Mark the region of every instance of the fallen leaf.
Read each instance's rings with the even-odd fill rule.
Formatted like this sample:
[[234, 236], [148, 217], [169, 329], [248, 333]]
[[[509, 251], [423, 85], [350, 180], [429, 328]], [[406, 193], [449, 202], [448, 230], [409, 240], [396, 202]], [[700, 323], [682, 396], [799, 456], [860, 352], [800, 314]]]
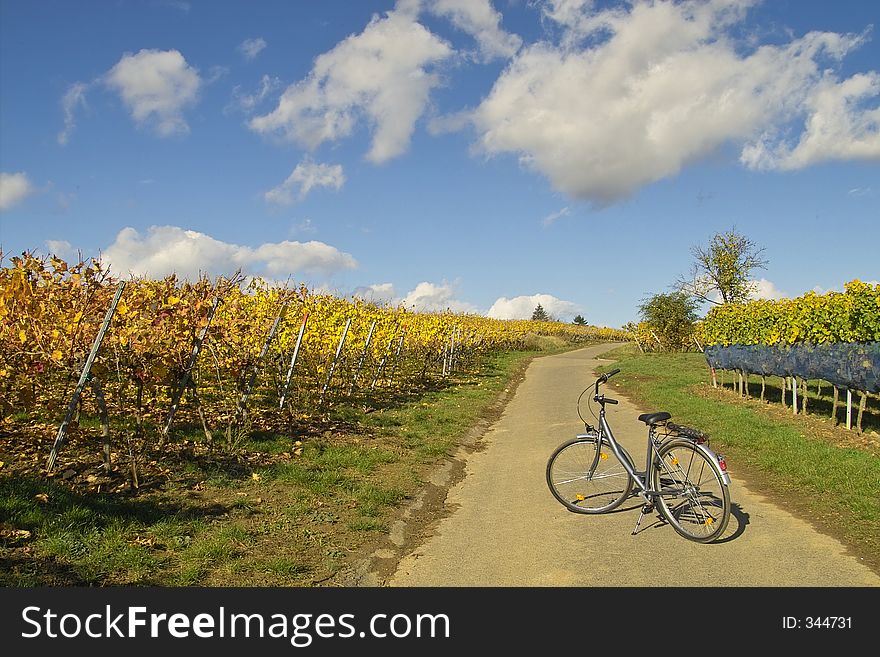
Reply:
[[39, 493], [35, 495], [35, 499], [38, 501], [42, 503], [48, 503], [48, 495], [45, 493]]

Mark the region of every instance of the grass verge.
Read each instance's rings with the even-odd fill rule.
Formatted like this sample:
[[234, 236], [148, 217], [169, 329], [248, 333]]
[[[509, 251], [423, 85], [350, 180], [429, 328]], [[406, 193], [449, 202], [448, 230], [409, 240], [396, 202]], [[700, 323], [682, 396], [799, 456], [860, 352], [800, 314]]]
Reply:
[[96, 425], [84, 416], [80, 431], [65, 445], [56, 477], [39, 475], [54, 428], [45, 424], [42, 439], [7, 433], [0, 447], [0, 586], [107, 586], [111, 585], [200, 586], [312, 586], [330, 584], [354, 557], [387, 532], [395, 509], [418, 491], [433, 467], [455, 449], [463, 435], [488, 414], [534, 356], [573, 347], [542, 344], [543, 351], [502, 353], [486, 359], [470, 372], [456, 374], [430, 389], [375, 398], [355, 405], [331, 407], [325, 414], [284, 431], [253, 432], [237, 439], [233, 451], [220, 445], [207, 446], [198, 428], [180, 434], [161, 452], [144, 447], [139, 460], [143, 469], [149, 464], [154, 477], [143, 477], [137, 490], [124, 487], [126, 463], [123, 454], [110, 474], [103, 473]]
[[[646, 410], [664, 410], [670, 412], [676, 422], [702, 429], [712, 435], [712, 448], [723, 453], [733, 474], [743, 476], [752, 490], [766, 495], [787, 509], [841, 540], [859, 558], [876, 572], [880, 572], [880, 444], [876, 433], [859, 434], [834, 425], [829, 416], [794, 414], [780, 404], [740, 398], [730, 387], [712, 388], [706, 363], [702, 354], [642, 354], [630, 344], [602, 355], [617, 362], [604, 368], [620, 367], [621, 371], [610, 383]], [[779, 388], [774, 388], [769, 398], [779, 399]]]

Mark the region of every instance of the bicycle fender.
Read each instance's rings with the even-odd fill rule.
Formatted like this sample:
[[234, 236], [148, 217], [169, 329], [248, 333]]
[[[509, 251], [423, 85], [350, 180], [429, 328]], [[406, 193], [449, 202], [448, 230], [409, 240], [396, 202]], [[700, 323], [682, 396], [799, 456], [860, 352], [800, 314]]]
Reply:
[[726, 486], [730, 487], [730, 477], [725, 467], [721, 466], [722, 459], [711, 449], [704, 444], [694, 443], [695, 448], [702, 452], [715, 466], [717, 471], [720, 475], [723, 482]]

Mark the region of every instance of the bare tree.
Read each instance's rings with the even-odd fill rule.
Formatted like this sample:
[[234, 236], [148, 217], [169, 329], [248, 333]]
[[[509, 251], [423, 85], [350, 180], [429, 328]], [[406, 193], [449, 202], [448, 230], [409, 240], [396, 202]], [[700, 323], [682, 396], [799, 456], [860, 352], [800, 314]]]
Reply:
[[768, 261], [762, 257], [764, 249], [759, 247], [749, 238], [737, 232], [735, 227], [729, 231], [716, 233], [707, 247], [695, 246], [690, 250], [695, 259], [689, 276], [680, 278], [675, 285], [679, 290], [698, 299], [712, 303], [725, 303], [746, 301], [754, 290], [754, 285], [749, 278], [753, 269], [764, 269]]

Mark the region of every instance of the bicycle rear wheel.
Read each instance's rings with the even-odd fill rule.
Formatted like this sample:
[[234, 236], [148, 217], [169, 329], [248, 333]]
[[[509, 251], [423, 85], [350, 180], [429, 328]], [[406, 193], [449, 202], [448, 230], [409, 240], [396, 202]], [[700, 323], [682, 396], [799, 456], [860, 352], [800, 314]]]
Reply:
[[632, 486], [630, 476], [614, 455], [608, 445], [593, 436], [584, 438], [575, 438], [559, 446], [549, 458], [546, 468], [546, 479], [553, 496], [569, 510], [576, 513], [595, 514], [607, 512], [616, 508], [629, 496]]
[[662, 493], [656, 498], [660, 512], [677, 533], [690, 540], [702, 543], [709, 543], [720, 537], [726, 529], [729, 520], [731, 507], [728, 487], [724, 482], [717, 464], [690, 440], [681, 439], [668, 441], [658, 449], [658, 459], [652, 470], [652, 488]]

